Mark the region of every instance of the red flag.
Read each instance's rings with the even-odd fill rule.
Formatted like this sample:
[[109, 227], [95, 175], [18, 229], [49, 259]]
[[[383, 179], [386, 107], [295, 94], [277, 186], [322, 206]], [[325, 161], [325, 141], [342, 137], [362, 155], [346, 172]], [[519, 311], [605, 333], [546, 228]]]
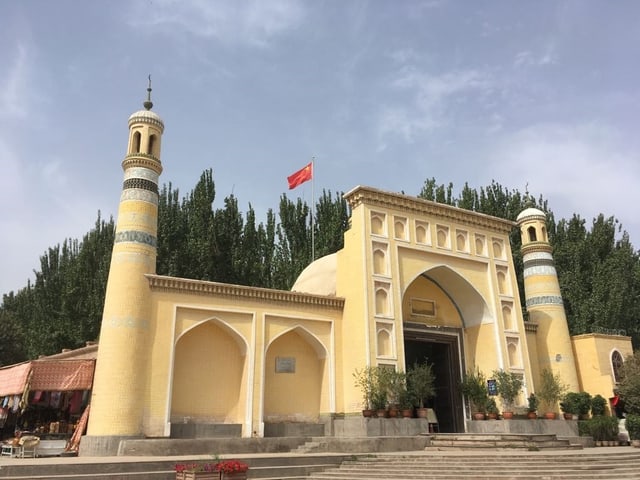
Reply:
[[293, 189], [303, 183], [312, 179], [313, 173], [313, 166], [312, 162], [306, 166], [287, 177], [289, 189]]

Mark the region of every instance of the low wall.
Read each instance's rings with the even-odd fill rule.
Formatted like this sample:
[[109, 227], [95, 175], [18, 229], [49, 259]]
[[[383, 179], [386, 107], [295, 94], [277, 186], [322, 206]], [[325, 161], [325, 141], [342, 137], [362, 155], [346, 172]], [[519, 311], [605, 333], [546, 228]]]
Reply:
[[578, 420], [570, 420], [558, 419], [554, 420], [540, 419], [531, 420], [529, 419], [514, 419], [510, 420], [466, 420], [466, 429], [467, 433], [511, 433], [534, 434], [554, 434], [558, 437], [576, 437], [579, 435], [578, 428]]

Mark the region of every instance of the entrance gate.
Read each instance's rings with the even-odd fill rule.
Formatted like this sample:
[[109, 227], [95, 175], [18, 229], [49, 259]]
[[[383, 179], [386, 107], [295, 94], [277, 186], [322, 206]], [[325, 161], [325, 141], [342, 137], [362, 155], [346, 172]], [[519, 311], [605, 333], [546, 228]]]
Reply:
[[439, 431], [452, 433], [464, 432], [464, 414], [461, 395], [459, 390], [461, 361], [460, 346], [462, 331], [458, 329], [441, 328], [436, 331], [426, 330], [417, 324], [415, 329], [405, 323], [404, 332], [404, 340], [406, 371], [415, 363], [422, 363], [426, 361], [433, 365], [433, 370], [435, 377], [435, 397], [431, 399], [428, 407], [434, 409], [439, 423]]

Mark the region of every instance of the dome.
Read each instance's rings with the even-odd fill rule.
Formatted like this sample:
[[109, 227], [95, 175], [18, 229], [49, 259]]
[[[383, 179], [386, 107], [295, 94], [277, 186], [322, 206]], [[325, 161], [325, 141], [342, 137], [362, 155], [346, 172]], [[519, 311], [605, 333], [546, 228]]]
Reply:
[[133, 123], [143, 123], [154, 124], [158, 126], [163, 130], [164, 128], [164, 124], [162, 118], [156, 113], [150, 110], [140, 110], [134, 113], [129, 117], [128, 124], [130, 128]]
[[516, 220], [519, 222], [522, 221], [527, 218], [534, 217], [541, 217], [545, 219], [546, 219], [546, 213], [539, 209], [531, 207], [524, 209], [519, 215], [518, 215]]
[[322, 257], [308, 265], [301, 273], [294, 284], [291, 290], [296, 292], [330, 296], [335, 296], [336, 292], [337, 253], [334, 253], [329, 255]]

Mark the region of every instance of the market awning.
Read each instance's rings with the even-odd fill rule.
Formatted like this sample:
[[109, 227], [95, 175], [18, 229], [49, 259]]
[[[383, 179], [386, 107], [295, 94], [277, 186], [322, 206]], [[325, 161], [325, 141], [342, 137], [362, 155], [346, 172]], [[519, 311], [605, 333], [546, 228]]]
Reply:
[[0, 397], [22, 394], [26, 384], [31, 367], [31, 363], [27, 362], [22, 364], [0, 369]]
[[92, 384], [94, 369], [94, 360], [46, 360], [44, 361], [35, 361], [31, 362], [32, 373], [33, 372], [30, 383], [30, 390], [58, 391], [87, 390], [91, 388]]

